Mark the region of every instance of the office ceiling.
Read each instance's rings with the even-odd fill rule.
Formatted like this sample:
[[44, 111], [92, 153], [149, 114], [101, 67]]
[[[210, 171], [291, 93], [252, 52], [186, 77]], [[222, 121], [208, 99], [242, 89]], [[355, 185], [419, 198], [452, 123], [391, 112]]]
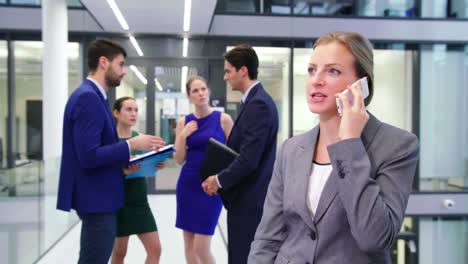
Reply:
[[[127, 32], [135, 34], [143, 33], [160, 34], [183, 34], [183, 21], [185, 0], [115, 0], [116, 3], [130, 27], [129, 32], [123, 29], [112, 11], [107, 1], [85, 0], [81, 0], [84, 6], [103, 28], [107, 32], [118, 32], [122, 33]], [[192, 0], [191, 21], [190, 34], [207, 34], [209, 30], [210, 25], [217, 1], [215, 0]]]

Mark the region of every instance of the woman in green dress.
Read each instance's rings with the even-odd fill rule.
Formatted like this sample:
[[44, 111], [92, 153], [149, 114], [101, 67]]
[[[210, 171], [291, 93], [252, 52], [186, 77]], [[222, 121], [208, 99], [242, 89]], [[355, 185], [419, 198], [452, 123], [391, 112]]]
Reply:
[[[146, 263], [159, 263], [161, 251], [161, 246], [155, 220], [150, 209], [147, 198], [147, 187], [146, 178], [134, 178], [124, 180], [125, 190], [125, 206], [117, 212], [117, 236], [114, 245], [111, 261], [112, 264], [123, 263], [126, 255], [129, 238], [130, 235], [136, 234], [143, 244], [147, 254]], [[136, 124], [138, 115], [138, 107], [134, 98], [130, 97], [123, 97], [116, 100], [113, 106], [113, 114], [117, 122], [117, 131], [120, 140], [125, 140], [137, 136], [139, 133], [131, 129]], [[138, 169], [140, 165], [133, 165], [123, 170], [126, 175], [132, 173]], [[158, 164], [158, 168], [162, 168], [164, 164]], [[132, 155], [140, 154], [132, 151]]]

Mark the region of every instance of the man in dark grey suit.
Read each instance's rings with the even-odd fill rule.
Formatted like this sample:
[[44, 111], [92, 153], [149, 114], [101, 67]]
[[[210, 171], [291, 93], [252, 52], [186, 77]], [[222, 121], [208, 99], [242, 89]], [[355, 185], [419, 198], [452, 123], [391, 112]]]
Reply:
[[234, 90], [240, 91], [243, 95], [241, 108], [227, 143], [229, 147], [239, 153], [238, 157], [224, 170], [217, 175], [209, 177], [203, 184], [204, 190], [209, 194], [215, 194], [221, 188], [221, 196], [228, 213], [227, 217], [228, 225], [228, 256], [230, 264], [242, 264], [247, 262], [247, 258], [254, 235], [262, 216], [264, 200], [271, 177], [276, 153], [276, 141], [278, 129], [278, 116], [275, 104], [272, 99], [257, 80], [258, 68], [258, 58], [253, 48], [248, 45], [239, 45], [225, 54], [225, 73], [224, 78]]

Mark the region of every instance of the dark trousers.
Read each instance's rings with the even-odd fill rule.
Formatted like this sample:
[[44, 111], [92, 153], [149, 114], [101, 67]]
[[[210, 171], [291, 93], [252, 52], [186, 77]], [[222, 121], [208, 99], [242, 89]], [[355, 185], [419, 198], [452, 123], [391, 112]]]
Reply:
[[262, 209], [257, 206], [252, 206], [252, 202], [250, 205], [237, 204], [228, 209], [227, 216], [228, 240], [228, 264], [246, 264], [250, 250], [251, 243], [253, 242], [255, 233], [261, 219], [262, 213]]
[[107, 264], [111, 255], [116, 234], [116, 213], [77, 213], [82, 222], [80, 245], [80, 251], [78, 264]]

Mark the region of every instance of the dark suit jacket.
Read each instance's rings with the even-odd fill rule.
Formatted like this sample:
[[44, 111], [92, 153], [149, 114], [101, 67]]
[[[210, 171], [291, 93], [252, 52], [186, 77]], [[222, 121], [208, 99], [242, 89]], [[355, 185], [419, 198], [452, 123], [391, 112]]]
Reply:
[[242, 193], [242, 198], [258, 205], [262, 208], [269, 182], [271, 178], [276, 152], [276, 144], [278, 128], [278, 115], [275, 104], [272, 99], [265, 91], [259, 82], [249, 93], [248, 97], [241, 109], [235, 122], [229, 138], [227, 144], [231, 148], [240, 154], [230, 165], [230, 166], [217, 175], [222, 188], [221, 195], [227, 210], [240, 193]]
[[312, 161], [319, 132], [318, 126], [307, 133], [290, 138], [282, 146], [278, 156], [265, 203], [263, 216], [252, 243], [248, 263], [273, 263], [277, 264], [290, 263], [382, 263], [391, 264], [390, 249], [400, 230], [417, 165], [419, 144], [415, 135], [379, 121], [370, 114], [370, 118], [360, 138], [344, 140], [328, 146], [328, 151], [333, 169], [323, 189], [316, 212], [312, 213], [307, 203], [309, 180], [311, 176]]
[[128, 144], [124, 141], [118, 142], [115, 123], [108, 106], [101, 93], [92, 81], [86, 80], [70, 96], [65, 109], [63, 127], [63, 145], [59, 184], [57, 208], [66, 211], [73, 209], [79, 212], [87, 213], [108, 212], [114, 212], [123, 206], [124, 200], [124, 192], [122, 167], [129, 161], [129, 151]]

